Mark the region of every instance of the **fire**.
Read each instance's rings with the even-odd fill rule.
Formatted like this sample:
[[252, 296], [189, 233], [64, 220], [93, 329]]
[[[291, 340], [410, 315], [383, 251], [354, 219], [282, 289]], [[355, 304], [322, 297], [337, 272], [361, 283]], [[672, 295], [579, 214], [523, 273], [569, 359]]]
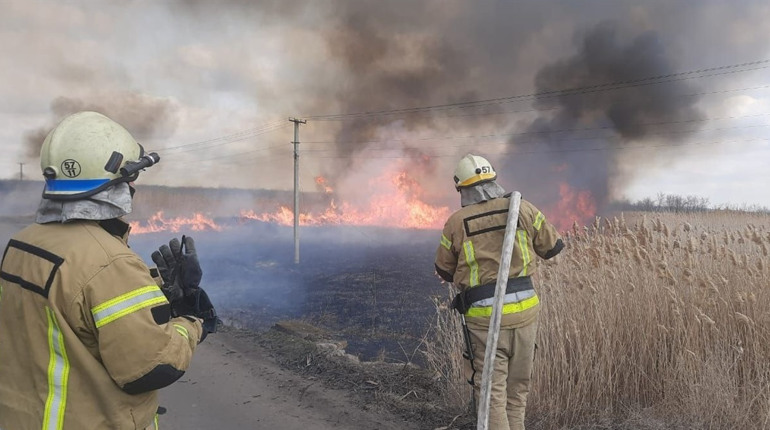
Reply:
[[[425, 192], [418, 181], [405, 170], [392, 170], [372, 179], [367, 185], [373, 194], [364, 203], [357, 203], [338, 198], [326, 179], [320, 176], [316, 178], [316, 183], [329, 198], [325, 206], [308, 209], [301, 206], [299, 225], [306, 226], [338, 225], [357, 226], [372, 226], [420, 229], [440, 229], [452, 212], [445, 206], [436, 206], [426, 203]], [[595, 200], [589, 191], [578, 189], [561, 180], [558, 185], [560, 199], [557, 204], [542, 209], [549, 219], [560, 231], [566, 231], [575, 223], [586, 225], [593, 221], [597, 208]], [[201, 231], [222, 231], [226, 226], [219, 225], [212, 219], [198, 212], [189, 217], [164, 218], [163, 212], [158, 212], [145, 222], [130, 222], [132, 233], [137, 234], [168, 231], [177, 232], [184, 230]], [[292, 227], [294, 220], [293, 208], [289, 205], [279, 205], [275, 209], [259, 212], [252, 209], [240, 210], [240, 219], [244, 221], [253, 220]]]
[[559, 189], [560, 201], [551, 207], [546, 209], [548, 220], [561, 231], [566, 231], [576, 222], [582, 225], [590, 224], [597, 212], [596, 202], [590, 192], [586, 190], [577, 190], [565, 182], [559, 182]]
[[196, 213], [189, 217], [178, 217], [165, 219], [161, 210], [147, 220], [145, 226], [137, 222], [130, 222], [131, 230], [132, 234], [152, 233], [165, 231], [178, 232], [183, 229], [188, 229], [194, 231], [221, 231], [223, 228], [217, 224], [211, 219], [200, 213]]
[[[328, 206], [320, 210], [301, 212], [299, 216], [299, 225], [344, 225], [428, 229], [440, 229], [450, 214], [449, 208], [444, 206], [433, 206], [423, 201], [424, 193], [418, 182], [404, 171], [400, 171], [390, 174], [386, 173], [374, 179], [375, 184], [386, 187], [385, 192], [375, 195], [362, 206], [357, 206], [347, 201], [338, 202], [333, 198]], [[282, 206], [275, 212], [258, 213], [252, 210], [245, 210], [240, 213], [242, 218], [293, 226], [294, 218], [293, 210], [287, 206]], [[322, 177], [318, 177], [315, 182], [331, 190]]]
[[[424, 201], [425, 193], [419, 182], [404, 171], [397, 171], [384, 174], [372, 180], [370, 188], [379, 190], [363, 204], [354, 204], [348, 201], [331, 198], [327, 206], [316, 210], [306, 210], [299, 215], [299, 224], [305, 226], [335, 225], [368, 226], [425, 229], [440, 229], [450, 214], [449, 208], [444, 206], [433, 206]], [[132, 233], [137, 234], [167, 231], [176, 232], [186, 229], [197, 231], [221, 231], [224, 227], [219, 225], [212, 219], [198, 212], [189, 217], [164, 218], [163, 212], [158, 212], [144, 223], [131, 222]], [[289, 226], [294, 224], [294, 215], [292, 207], [282, 205], [273, 211], [257, 212], [251, 209], [245, 209], [240, 212], [240, 219], [245, 220], [255, 220]], [[333, 196], [334, 190], [323, 177], [319, 176], [315, 181], [324, 193]]]
[[324, 193], [329, 194], [333, 193], [333, 188], [328, 185], [327, 179], [322, 176], [318, 176], [315, 178], [315, 182]]

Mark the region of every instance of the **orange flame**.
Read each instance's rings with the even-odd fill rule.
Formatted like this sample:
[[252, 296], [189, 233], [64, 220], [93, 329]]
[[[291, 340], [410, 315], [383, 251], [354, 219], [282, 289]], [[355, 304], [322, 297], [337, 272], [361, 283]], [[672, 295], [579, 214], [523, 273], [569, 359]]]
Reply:
[[[374, 195], [365, 205], [358, 206], [346, 201], [338, 203], [332, 198], [328, 206], [316, 211], [300, 212], [298, 224], [306, 226], [333, 225], [372, 226], [425, 229], [440, 229], [450, 214], [449, 208], [444, 206], [433, 206], [423, 201], [424, 191], [418, 182], [404, 171], [400, 171], [393, 174], [384, 174], [373, 181], [381, 188], [385, 186], [385, 192]], [[143, 224], [131, 222], [132, 234], [152, 233], [166, 231], [177, 232], [183, 229], [189, 229], [195, 231], [220, 231], [224, 228], [213, 220], [199, 213], [195, 213], [192, 217], [163, 218], [163, 212], [158, 212]], [[294, 210], [289, 206], [281, 205], [276, 211], [259, 213], [253, 210], [241, 210], [240, 219], [255, 220], [289, 226], [294, 225]], [[326, 179], [318, 176], [316, 182], [328, 195], [334, 191], [327, 183]]]
[[194, 231], [221, 231], [223, 228], [217, 224], [211, 219], [200, 213], [196, 213], [191, 217], [177, 217], [169, 219], [165, 219], [161, 210], [147, 220], [145, 225], [135, 221], [129, 223], [131, 227], [131, 234], [137, 234], [152, 233], [165, 231], [178, 232], [184, 228]]
[[[299, 213], [299, 225], [340, 225], [373, 226], [426, 229], [439, 229], [450, 214], [449, 207], [433, 206], [422, 201], [423, 191], [418, 182], [412, 178], [403, 170], [390, 176], [384, 175], [374, 180], [388, 185], [387, 191], [372, 197], [363, 208], [359, 208], [348, 202], [337, 203], [333, 200], [321, 211]], [[293, 210], [287, 206], [281, 206], [277, 211], [270, 213], [257, 213], [252, 210], [245, 210], [240, 213], [242, 218], [293, 226], [294, 220]], [[325, 185], [325, 180], [320, 182], [317, 177], [316, 182]]]
[[572, 187], [567, 182], [560, 182], [559, 187], [560, 201], [552, 207], [547, 209], [548, 220], [561, 231], [566, 231], [576, 222], [582, 225], [586, 225], [590, 223], [597, 213], [596, 201], [588, 190], [578, 190]]
[[320, 187], [319, 188], [327, 194], [330, 194], [334, 192], [333, 188], [328, 185], [328, 183], [327, 179], [322, 176], [317, 176], [315, 179], [316, 184]]

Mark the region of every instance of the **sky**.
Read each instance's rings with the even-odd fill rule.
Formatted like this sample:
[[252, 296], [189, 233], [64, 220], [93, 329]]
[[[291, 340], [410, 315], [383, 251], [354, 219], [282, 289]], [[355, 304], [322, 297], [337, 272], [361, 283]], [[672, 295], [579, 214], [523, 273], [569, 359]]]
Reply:
[[140, 183], [179, 186], [292, 189], [294, 117], [308, 121], [299, 127], [302, 190], [319, 190], [318, 176], [343, 197], [354, 201], [380, 192], [378, 186], [398, 171], [424, 188], [420, 197], [434, 204], [458, 204], [451, 177], [458, 159], [470, 152], [489, 158], [497, 170], [499, 182], [537, 204], [549, 206], [570, 194], [589, 193], [599, 210], [614, 200], [654, 197], [659, 193], [699, 196], [715, 204], [770, 206], [770, 43], [770, 3], [764, 0], [718, 1], [543, 0], [538, 2], [505, 0], [236, 0], [100, 1], [0, 0], [0, 173], [5, 178], [40, 179], [38, 151], [47, 132], [65, 116], [80, 110], [97, 110], [120, 122], [148, 149], [158, 151], [162, 162], [141, 175]]

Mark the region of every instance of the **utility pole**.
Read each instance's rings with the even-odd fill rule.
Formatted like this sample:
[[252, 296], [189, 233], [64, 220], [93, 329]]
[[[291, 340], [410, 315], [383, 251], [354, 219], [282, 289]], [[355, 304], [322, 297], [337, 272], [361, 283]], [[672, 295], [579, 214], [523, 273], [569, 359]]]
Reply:
[[299, 265], [299, 185], [299, 134], [299, 124], [306, 124], [307, 120], [301, 120], [294, 118], [289, 118], [289, 121], [294, 123], [294, 141], [292, 142], [294, 146], [294, 263]]
[[23, 167], [24, 163], [19, 162], [19, 181], [22, 181], [23, 179]]

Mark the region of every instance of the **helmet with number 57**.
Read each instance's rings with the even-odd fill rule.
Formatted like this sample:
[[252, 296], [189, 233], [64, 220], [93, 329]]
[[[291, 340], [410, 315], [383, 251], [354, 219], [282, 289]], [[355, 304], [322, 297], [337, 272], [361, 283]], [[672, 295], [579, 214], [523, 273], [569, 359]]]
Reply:
[[76, 200], [89, 197], [117, 183], [134, 181], [138, 177], [139, 171], [154, 164], [160, 159], [155, 153], [145, 154], [143, 148], [124, 127], [100, 113], [88, 111], [71, 114], [60, 122], [46, 137], [40, 153], [41, 168], [46, 182], [42, 198], [54, 200]]
[[497, 176], [494, 169], [488, 160], [483, 157], [469, 154], [460, 160], [455, 170], [454, 177], [455, 186], [457, 190], [467, 187], [478, 185], [478, 184], [495, 180]]

